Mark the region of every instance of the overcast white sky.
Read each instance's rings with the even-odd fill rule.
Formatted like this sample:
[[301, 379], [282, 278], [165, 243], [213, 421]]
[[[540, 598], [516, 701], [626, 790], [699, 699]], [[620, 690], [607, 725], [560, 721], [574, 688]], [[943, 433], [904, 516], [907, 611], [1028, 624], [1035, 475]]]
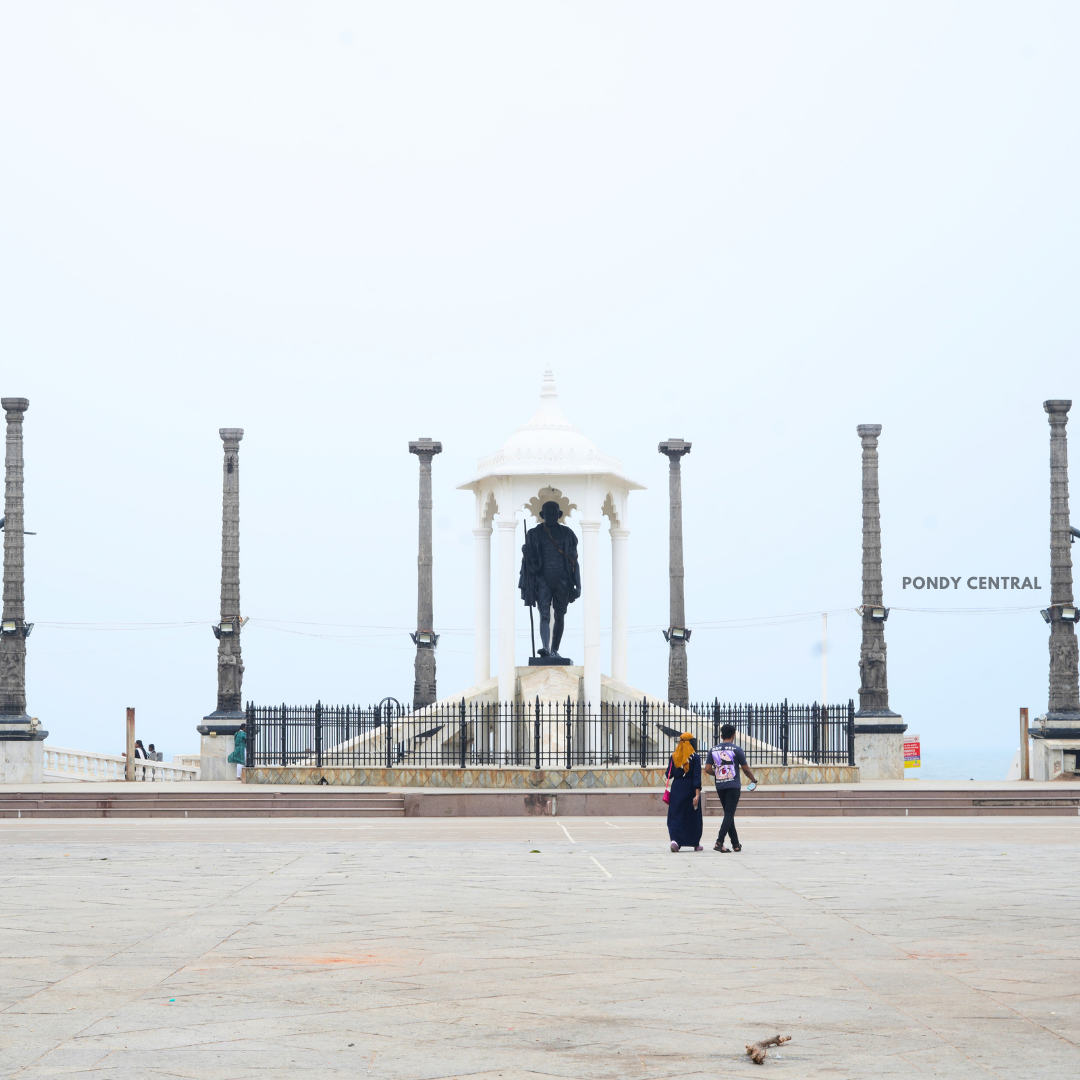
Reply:
[[[259, 702], [358, 701], [411, 696], [415, 597], [416, 461], [406, 443], [427, 434], [445, 445], [434, 466], [436, 619], [440, 694], [468, 686], [472, 671], [472, 495], [454, 490], [535, 408], [543, 366], [553, 365], [565, 413], [648, 489], [632, 499], [630, 681], [657, 694], [666, 687], [666, 464], [655, 444], [670, 435], [694, 441], [684, 478], [691, 695], [698, 699], [809, 700], [820, 693], [820, 615], [830, 612], [830, 697], [856, 695], [860, 522], [859, 423], [879, 422], [891, 704], [924, 739], [924, 759], [968, 749], [1011, 755], [1018, 706], [1046, 709], [1047, 631], [1036, 610], [1049, 601], [1047, 397], [1078, 397], [1078, 6], [1072, 3], [369, 3], [17, 3], [0, 4], [0, 323], [3, 394], [26, 397], [27, 579], [29, 709], [64, 747], [120, 751], [125, 706], [136, 706], [139, 734], [170, 753], [197, 751], [196, 723], [214, 707], [222, 426], [241, 426], [241, 544], [246, 696]], [[1039, 575], [1041, 593], [904, 592], [903, 575]], [[801, 613], [808, 619], [738, 629], [713, 623]], [[581, 610], [571, 609], [568, 651], [580, 650]]]

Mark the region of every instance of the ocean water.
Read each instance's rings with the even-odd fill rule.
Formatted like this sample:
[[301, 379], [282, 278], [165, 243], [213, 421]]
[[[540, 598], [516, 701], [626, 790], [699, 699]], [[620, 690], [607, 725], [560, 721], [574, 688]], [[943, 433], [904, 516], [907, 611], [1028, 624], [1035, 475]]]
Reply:
[[922, 766], [905, 770], [905, 779], [1005, 781], [1016, 748], [997, 749], [934, 747], [923, 742], [922, 747]]

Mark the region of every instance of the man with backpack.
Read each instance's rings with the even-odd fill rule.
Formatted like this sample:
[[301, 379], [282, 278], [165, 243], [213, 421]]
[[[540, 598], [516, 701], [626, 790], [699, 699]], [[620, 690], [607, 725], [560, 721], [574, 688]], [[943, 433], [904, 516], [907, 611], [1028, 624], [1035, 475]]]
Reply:
[[[757, 780], [747, 763], [744, 751], [734, 743], [736, 727], [729, 723], [721, 727], [721, 742], [712, 748], [709, 760], [705, 767], [706, 774], [714, 776], [717, 792], [724, 812], [724, 816], [714, 850], [720, 852], [740, 852], [742, 848], [739, 842], [734, 819], [741, 792], [741, 782], [740, 769], [755, 787]], [[730, 849], [724, 846], [725, 838], [730, 836], [732, 845]]]

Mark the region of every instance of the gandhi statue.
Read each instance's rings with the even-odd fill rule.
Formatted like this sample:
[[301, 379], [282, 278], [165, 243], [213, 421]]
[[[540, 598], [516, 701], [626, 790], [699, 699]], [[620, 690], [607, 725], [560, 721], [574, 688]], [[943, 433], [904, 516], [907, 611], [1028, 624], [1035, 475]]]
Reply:
[[[558, 650], [564, 630], [564, 618], [568, 605], [581, 595], [580, 569], [577, 557], [577, 538], [572, 529], [558, 522], [563, 513], [555, 501], [543, 503], [540, 513], [541, 523], [526, 533], [518, 587], [526, 606], [539, 608], [541, 641], [540, 656], [560, 658]], [[555, 611], [553, 634], [551, 624], [551, 608]]]

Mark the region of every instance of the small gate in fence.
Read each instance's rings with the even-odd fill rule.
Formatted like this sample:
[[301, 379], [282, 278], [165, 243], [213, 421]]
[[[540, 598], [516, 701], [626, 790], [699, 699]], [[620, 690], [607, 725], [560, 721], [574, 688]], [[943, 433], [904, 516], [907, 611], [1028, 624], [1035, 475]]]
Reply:
[[664, 767], [682, 731], [692, 731], [702, 751], [720, 741], [721, 726], [731, 723], [751, 765], [854, 765], [854, 705], [792, 704], [696, 704], [687, 709], [646, 700], [604, 705], [598, 710], [572, 701], [520, 703], [442, 703], [413, 711], [389, 698], [374, 706], [265, 706], [247, 705], [247, 722], [254, 735], [247, 740], [247, 766], [333, 766], [379, 768], [528, 767], [542, 769], [606, 766]]

